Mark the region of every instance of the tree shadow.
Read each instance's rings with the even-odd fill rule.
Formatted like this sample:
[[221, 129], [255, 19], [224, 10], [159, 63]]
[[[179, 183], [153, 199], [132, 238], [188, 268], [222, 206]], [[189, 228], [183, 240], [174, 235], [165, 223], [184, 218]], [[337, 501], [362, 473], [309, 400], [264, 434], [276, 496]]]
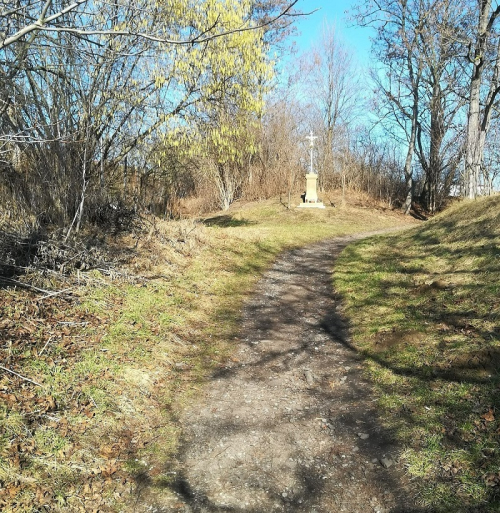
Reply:
[[258, 224], [254, 221], [252, 221], [245, 219], [238, 219], [231, 215], [221, 215], [217, 216], [203, 220], [203, 224], [207, 226], [215, 226], [224, 228], [233, 227], [237, 227], [253, 225]]
[[[316, 511], [319, 499], [330, 501], [335, 512], [335, 501], [342, 504], [344, 491], [335, 489], [333, 481], [338, 478], [344, 481], [342, 466], [345, 461], [378, 461], [384, 453], [397, 458], [397, 449], [393, 434], [382, 427], [371, 391], [371, 386], [357, 369], [364, 358], [350, 345], [348, 321], [337, 311], [339, 297], [331, 291], [331, 265], [335, 254], [353, 238], [320, 244], [310, 248], [290, 251], [283, 255], [257, 287], [257, 293], [248, 301], [243, 314], [241, 329], [228, 338], [239, 340], [237, 358], [242, 354], [243, 361], [231, 361], [213, 373], [205, 388], [214, 397], [210, 411], [194, 406], [183, 421], [185, 429], [177, 459], [181, 462], [178, 477], [172, 485], [168, 485], [192, 511], [221, 511], [241, 512], [284, 511], [295, 512]], [[416, 512], [425, 510], [412, 505], [413, 499], [401, 484], [404, 477], [400, 469], [384, 469], [378, 464], [369, 472], [371, 487], [392, 491], [399, 505], [392, 512]], [[234, 443], [253, 455], [252, 443], [263, 445], [265, 439], [284, 440], [282, 446], [269, 445], [268, 455], [277, 467], [269, 474], [265, 466], [265, 457], [257, 462], [236, 464], [233, 470], [216, 466], [213, 460], [226, 457], [224, 449]], [[224, 504], [207, 491], [220, 482], [220, 487], [238, 487], [232, 482], [242, 480], [242, 490], [250, 487], [255, 496], [265, 495], [266, 509], [256, 504]], [[302, 443], [303, 429], [311, 429], [320, 418], [323, 424], [318, 428], [328, 430], [330, 442], [320, 450], [313, 448], [314, 456]], [[285, 373], [291, 380], [297, 378], [297, 390], [291, 399], [281, 399], [277, 411], [273, 410], [274, 394], [286, 394], [283, 388], [274, 390], [269, 384], [279, 380]], [[253, 390], [258, 390], [256, 409], [252, 407], [236, 415], [235, 410]], [[349, 464], [345, 469], [361, 480], [362, 465]], [[304, 370], [311, 370], [315, 380], [310, 386], [304, 383]], [[338, 380], [340, 371], [351, 386], [329, 386]], [[361, 424], [363, 430], [371, 434], [369, 440], [358, 439], [356, 434]], [[258, 413], [262, 408], [269, 408], [270, 414]], [[333, 476], [329, 482], [324, 476], [328, 471]], [[350, 454], [353, 443], [359, 452]], [[349, 444], [342, 445], [338, 440], [350, 440]], [[202, 469], [193, 470], [192, 465], [202, 465]], [[343, 362], [339, 368], [338, 358]], [[290, 403], [290, 412], [285, 406]]]
[[[371, 251], [368, 257], [354, 246], [350, 248], [349, 260], [357, 265], [337, 273], [343, 275], [347, 284], [364, 279], [368, 282], [358, 288], [355, 284], [350, 290], [357, 296], [352, 302], [363, 313], [358, 322], [366, 337], [354, 346], [347, 337], [341, 342], [352, 351], [377, 364], [379, 370], [389, 370], [392, 376], [402, 378], [395, 388], [393, 381], [381, 379], [377, 384], [380, 394], [395, 404], [391, 418], [396, 434], [417, 452], [426, 450], [430, 439], [439, 440], [435, 458], [440, 460], [438, 474], [433, 485], [447, 488], [449, 494], [459, 494], [465, 481], [468, 486], [482, 488], [487, 504], [474, 498], [473, 493], [462, 495], [450, 509], [457, 511], [500, 511], [499, 486], [493, 479], [500, 464], [497, 413], [500, 409], [500, 329], [498, 324], [497, 283], [491, 278], [499, 273], [498, 250], [494, 235], [482, 234], [492, 242], [474, 247], [465, 245], [449, 249], [436, 238], [435, 233], [424, 228], [412, 237], [418, 242], [419, 260], [428, 257], [446, 258], [451, 270], [445, 274], [447, 283], [440, 283], [438, 271], [431, 283], [417, 284], [407, 278], [415, 273], [429, 274], [429, 270], [413, 267], [406, 255], [395, 245], [388, 245], [374, 255]], [[394, 313], [399, 321], [378, 323], [387, 326], [387, 330], [373, 332], [371, 316], [380, 315], [373, 312], [388, 312], [388, 317]], [[488, 264], [472, 270], [462, 269], [457, 262], [464, 257], [469, 262], [481, 259]], [[323, 326], [332, 336], [337, 330], [334, 316], [324, 318]], [[412, 433], [422, 433], [422, 439], [408, 439], [409, 427]], [[458, 240], [469, 241], [470, 235], [465, 232], [458, 235]], [[436, 509], [448, 512], [437, 496]], [[370, 279], [381, 271], [384, 278]], [[456, 454], [468, 455], [461, 461]], [[462, 283], [462, 274], [469, 280]]]

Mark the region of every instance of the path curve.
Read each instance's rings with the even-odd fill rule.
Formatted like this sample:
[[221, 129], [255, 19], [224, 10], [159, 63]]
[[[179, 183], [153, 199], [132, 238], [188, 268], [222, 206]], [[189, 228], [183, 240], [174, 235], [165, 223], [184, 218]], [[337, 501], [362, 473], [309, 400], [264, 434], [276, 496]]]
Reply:
[[332, 290], [332, 270], [335, 258], [348, 243], [371, 233], [334, 239], [284, 253], [259, 282], [255, 293], [245, 306], [237, 348], [230, 365], [214, 375], [203, 391], [203, 397], [186, 411], [181, 420], [184, 430], [184, 442], [180, 456], [181, 470], [176, 486], [179, 510], [189, 512], [243, 512], [247, 513], [294, 512], [322, 513], [327, 512], [420, 512], [413, 504], [413, 495], [398, 459], [398, 448], [379, 422], [375, 401], [361, 371], [361, 359], [350, 347], [347, 327], [341, 313], [340, 299]]

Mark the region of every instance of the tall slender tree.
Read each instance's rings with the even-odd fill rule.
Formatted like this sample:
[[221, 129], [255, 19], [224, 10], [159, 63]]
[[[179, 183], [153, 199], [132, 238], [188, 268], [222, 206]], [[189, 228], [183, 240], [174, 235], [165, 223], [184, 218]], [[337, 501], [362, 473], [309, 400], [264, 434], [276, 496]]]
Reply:
[[342, 175], [340, 161], [336, 163], [336, 156], [343, 151], [348, 143], [347, 133], [348, 127], [353, 125], [357, 114], [360, 112], [363, 100], [362, 91], [362, 82], [352, 53], [343, 41], [339, 33], [333, 25], [324, 24], [320, 39], [316, 45], [302, 57], [300, 73], [307, 91], [305, 95], [312, 111], [312, 117], [317, 120], [315, 129], [319, 131], [320, 139], [318, 146], [320, 151], [319, 165], [321, 169], [320, 182], [321, 187], [332, 187], [337, 179]]
[[470, 9], [470, 19], [474, 20], [468, 27], [468, 32], [466, 42], [468, 59], [470, 66], [470, 76], [468, 100], [468, 112], [466, 142], [464, 188], [465, 196], [472, 199], [478, 195], [478, 187], [484, 156], [485, 147], [493, 110], [500, 92], [500, 35], [498, 29], [498, 21], [500, 14], [500, 4], [491, 0], [476, 0], [474, 7]]
[[408, 215], [413, 199], [413, 162], [422, 108], [421, 89], [424, 67], [423, 57], [419, 49], [419, 33], [422, 29], [424, 18], [422, 10], [422, 2], [418, 0], [380, 0], [357, 8], [355, 18], [358, 24], [375, 28], [376, 34], [373, 44], [374, 54], [382, 65], [382, 69], [376, 67], [372, 72], [372, 77], [376, 85], [378, 111], [382, 122], [395, 122], [406, 139], [406, 152], [404, 168], [406, 188], [403, 210]]

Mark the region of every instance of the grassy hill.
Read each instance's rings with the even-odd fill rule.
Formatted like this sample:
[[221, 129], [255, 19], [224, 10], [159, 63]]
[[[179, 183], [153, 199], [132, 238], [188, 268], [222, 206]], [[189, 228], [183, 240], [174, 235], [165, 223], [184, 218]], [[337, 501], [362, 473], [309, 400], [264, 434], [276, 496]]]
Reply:
[[[38, 261], [52, 261], [53, 267], [44, 269], [23, 264], [0, 288], [0, 507], [5, 512], [57, 511], [136, 511], [147, 493], [164, 493], [173, 475], [172, 465], [180, 435], [176, 419], [179, 410], [198, 395], [209, 372], [230, 358], [242, 300], [280, 251], [329, 237], [411, 223], [397, 214], [359, 198], [356, 202], [322, 211], [288, 210], [277, 201], [235, 206], [228, 212], [207, 219], [164, 222], [150, 218], [140, 229], [126, 236], [92, 236], [72, 246], [39, 245]], [[85, 263], [84, 259], [104, 251], [108, 261], [99, 264]], [[12, 287], [12, 283], [30, 283], [30, 287]], [[16, 238], [3, 241], [4, 247]]]
[[459, 204], [419, 227], [401, 234], [365, 240], [347, 247], [339, 260], [335, 275], [335, 286], [345, 299], [345, 312], [352, 324], [352, 348], [366, 357], [367, 367], [376, 385], [382, 417], [405, 447], [403, 461], [410, 474], [422, 480], [422, 502], [434, 511], [500, 511], [500, 196]]

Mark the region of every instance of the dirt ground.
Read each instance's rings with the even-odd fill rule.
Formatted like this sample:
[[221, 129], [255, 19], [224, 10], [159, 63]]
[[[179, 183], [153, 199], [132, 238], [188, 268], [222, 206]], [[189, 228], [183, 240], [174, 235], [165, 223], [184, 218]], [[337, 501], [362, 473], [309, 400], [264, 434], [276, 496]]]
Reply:
[[346, 320], [342, 317], [340, 300], [332, 289], [332, 270], [336, 256], [347, 243], [364, 235], [333, 240], [284, 253], [259, 283], [254, 295], [245, 306], [237, 347], [232, 363], [212, 377], [199, 400], [181, 418], [184, 434], [175, 487], [177, 498], [170, 506], [164, 504], [150, 505], [148, 511], [217, 512], [350, 512], [424, 512], [417, 505], [414, 490], [398, 460], [399, 447], [380, 423], [370, 385], [363, 376], [361, 359], [350, 346]]

